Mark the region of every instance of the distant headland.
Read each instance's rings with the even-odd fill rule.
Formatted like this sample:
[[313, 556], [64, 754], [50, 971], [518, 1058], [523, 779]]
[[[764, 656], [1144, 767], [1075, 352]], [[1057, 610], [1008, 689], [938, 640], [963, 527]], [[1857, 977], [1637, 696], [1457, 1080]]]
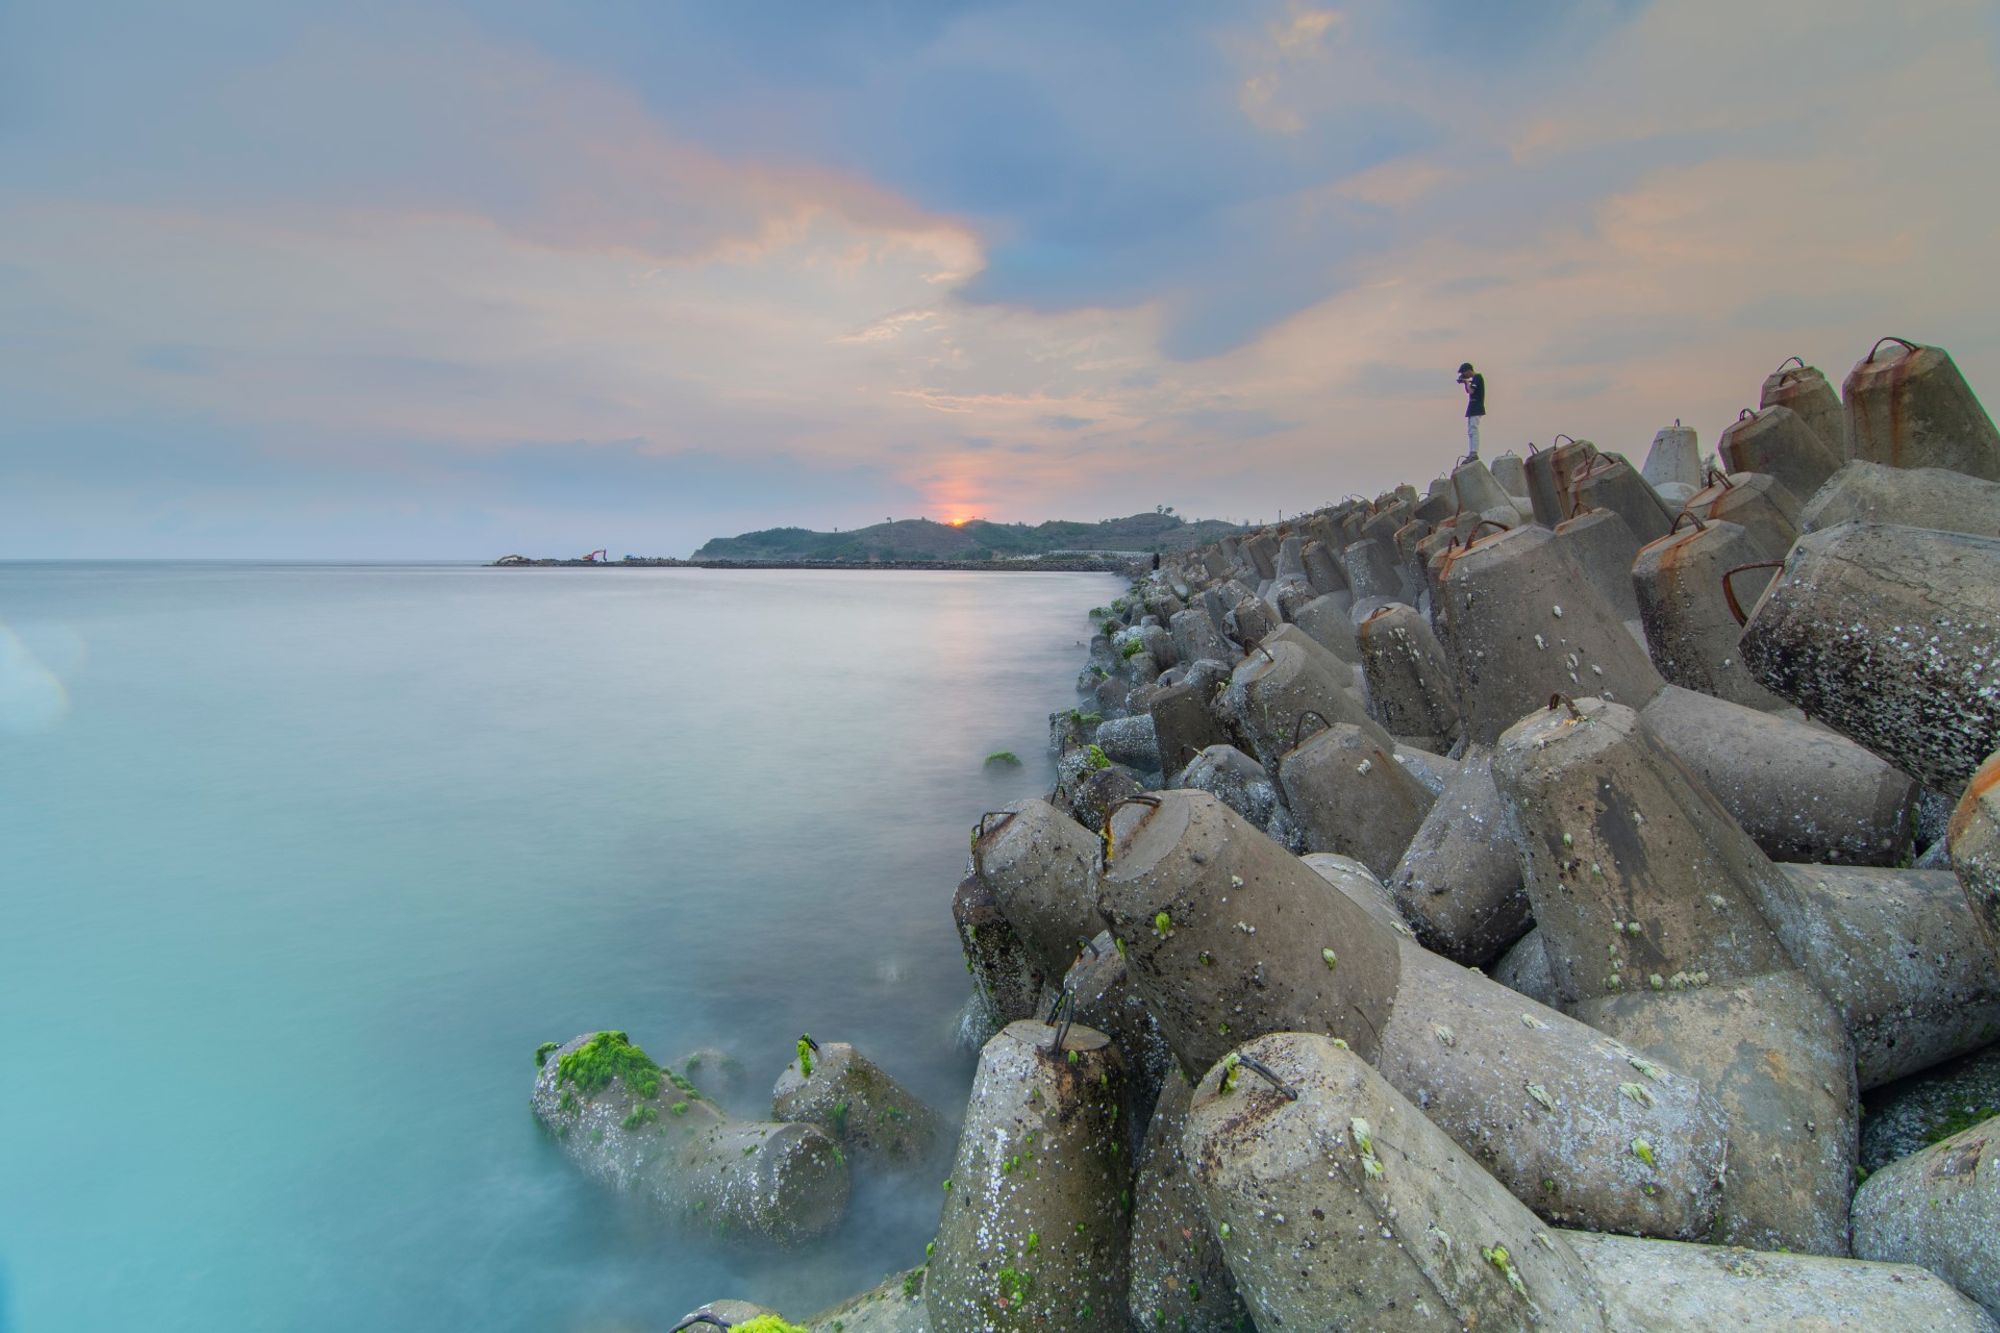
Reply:
[[847, 531], [818, 532], [794, 526], [710, 539], [687, 560], [629, 555], [613, 561], [604, 550], [569, 559], [504, 555], [495, 565], [522, 567], [890, 568], [1001, 570], [1125, 571], [1135, 559], [1190, 550], [1246, 529], [1220, 519], [1187, 520], [1165, 508], [1095, 523], [1054, 520], [1035, 525], [994, 523], [979, 518], [953, 525], [922, 518], [890, 521]]

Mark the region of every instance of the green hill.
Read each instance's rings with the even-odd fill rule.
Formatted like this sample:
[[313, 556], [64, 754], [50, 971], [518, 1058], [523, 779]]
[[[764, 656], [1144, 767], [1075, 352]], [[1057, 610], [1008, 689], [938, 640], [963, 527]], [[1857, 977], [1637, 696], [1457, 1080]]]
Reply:
[[894, 521], [846, 532], [818, 532], [796, 527], [772, 529], [710, 540], [693, 554], [696, 560], [866, 562], [871, 560], [970, 561], [1042, 555], [1058, 551], [1166, 552], [1208, 543], [1240, 528], [1218, 520], [1189, 521], [1172, 514], [1152, 512], [1094, 523], [1055, 520], [1035, 525], [994, 523], [977, 519], [955, 526], [922, 519]]

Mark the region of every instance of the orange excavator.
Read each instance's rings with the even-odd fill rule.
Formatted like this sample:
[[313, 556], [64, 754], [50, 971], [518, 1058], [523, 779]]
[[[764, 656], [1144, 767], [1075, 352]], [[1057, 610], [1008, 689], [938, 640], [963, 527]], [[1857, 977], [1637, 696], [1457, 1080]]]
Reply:
[[586, 562], [596, 563], [601, 562], [608, 562], [608, 551], [604, 549], [599, 549], [588, 553], [580, 558]]

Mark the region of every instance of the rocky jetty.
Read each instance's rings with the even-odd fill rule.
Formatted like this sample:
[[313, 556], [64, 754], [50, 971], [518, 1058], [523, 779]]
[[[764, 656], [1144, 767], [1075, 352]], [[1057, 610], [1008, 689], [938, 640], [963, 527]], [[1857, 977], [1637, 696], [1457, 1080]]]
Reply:
[[[999, 1330], [2000, 1329], [2000, 796], [2000, 435], [1944, 349], [1883, 339], [1843, 381], [1788, 360], [1704, 460], [1694, 429], [1663, 427], [1640, 462], [1568, 436], [1555, 444], [1172, 553], [1096, 619], [1076, 706], [1051, 716], [1056, 789], [980, 819], [952, 908], [975, 984], [971, 1028], [985, 1038], [931, 1264], [805, 1322], [810, 1329]], [[701, 1163], [643, 1143], [645, 1086], [564, 1078], [589, 1041], [544, 1060], [535, 1105], [590, 1171], [687, 1207]], [[796, 1230], [832, 1214], [825, 1175], [795, 1171], [735, 1215]], [[793, 1068], [779, 1092], [802, 1161], [840, 1129]], [[780, 1133], [716, 1115], [713, 1133]]]

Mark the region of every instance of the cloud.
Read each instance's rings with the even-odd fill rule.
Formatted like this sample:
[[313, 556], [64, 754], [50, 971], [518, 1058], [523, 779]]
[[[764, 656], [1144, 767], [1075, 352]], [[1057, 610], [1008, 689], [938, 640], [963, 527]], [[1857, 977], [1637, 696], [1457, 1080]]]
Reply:
[[733, 524], [847, 526], [890, 512], [981, 512], [1007, 520], [1152, 507], [1245, 516], [1421, 477], [1459, 444], [1451, 368], [1471, 358], [1490, 374], [1495, 447], [1567, 432], [1633, 450], [1675, 416], [1714, 434], [1779, 358], [1798, 351], [1836, 373], [1882, 331], [1945, 341], [1976, 388], [2000, 381], [1987, 126], [2000, 121], [1990, 16], [1970, 0], [1931, 0], [1899, 10], [1831, 0], [1805, 25], [1775, 0], [1645, 7], [1586, 0], [1489, 12], [1439, 4], [1273, 5], [1133, 28], [1110, 12], [1056, 7], [796, 10], [785, 24], [739, 10], [618, 9], [583, 27], [537, 5], [497, 3], [475, 23], [425, 3], [346, 14], [272, 4], [184, 32], [158, 14], [108, 26], [53, 9], [10, 20], [15, 111], [0, 184], [1, 553], [481, 555], [535, 544], [684, 551]]

